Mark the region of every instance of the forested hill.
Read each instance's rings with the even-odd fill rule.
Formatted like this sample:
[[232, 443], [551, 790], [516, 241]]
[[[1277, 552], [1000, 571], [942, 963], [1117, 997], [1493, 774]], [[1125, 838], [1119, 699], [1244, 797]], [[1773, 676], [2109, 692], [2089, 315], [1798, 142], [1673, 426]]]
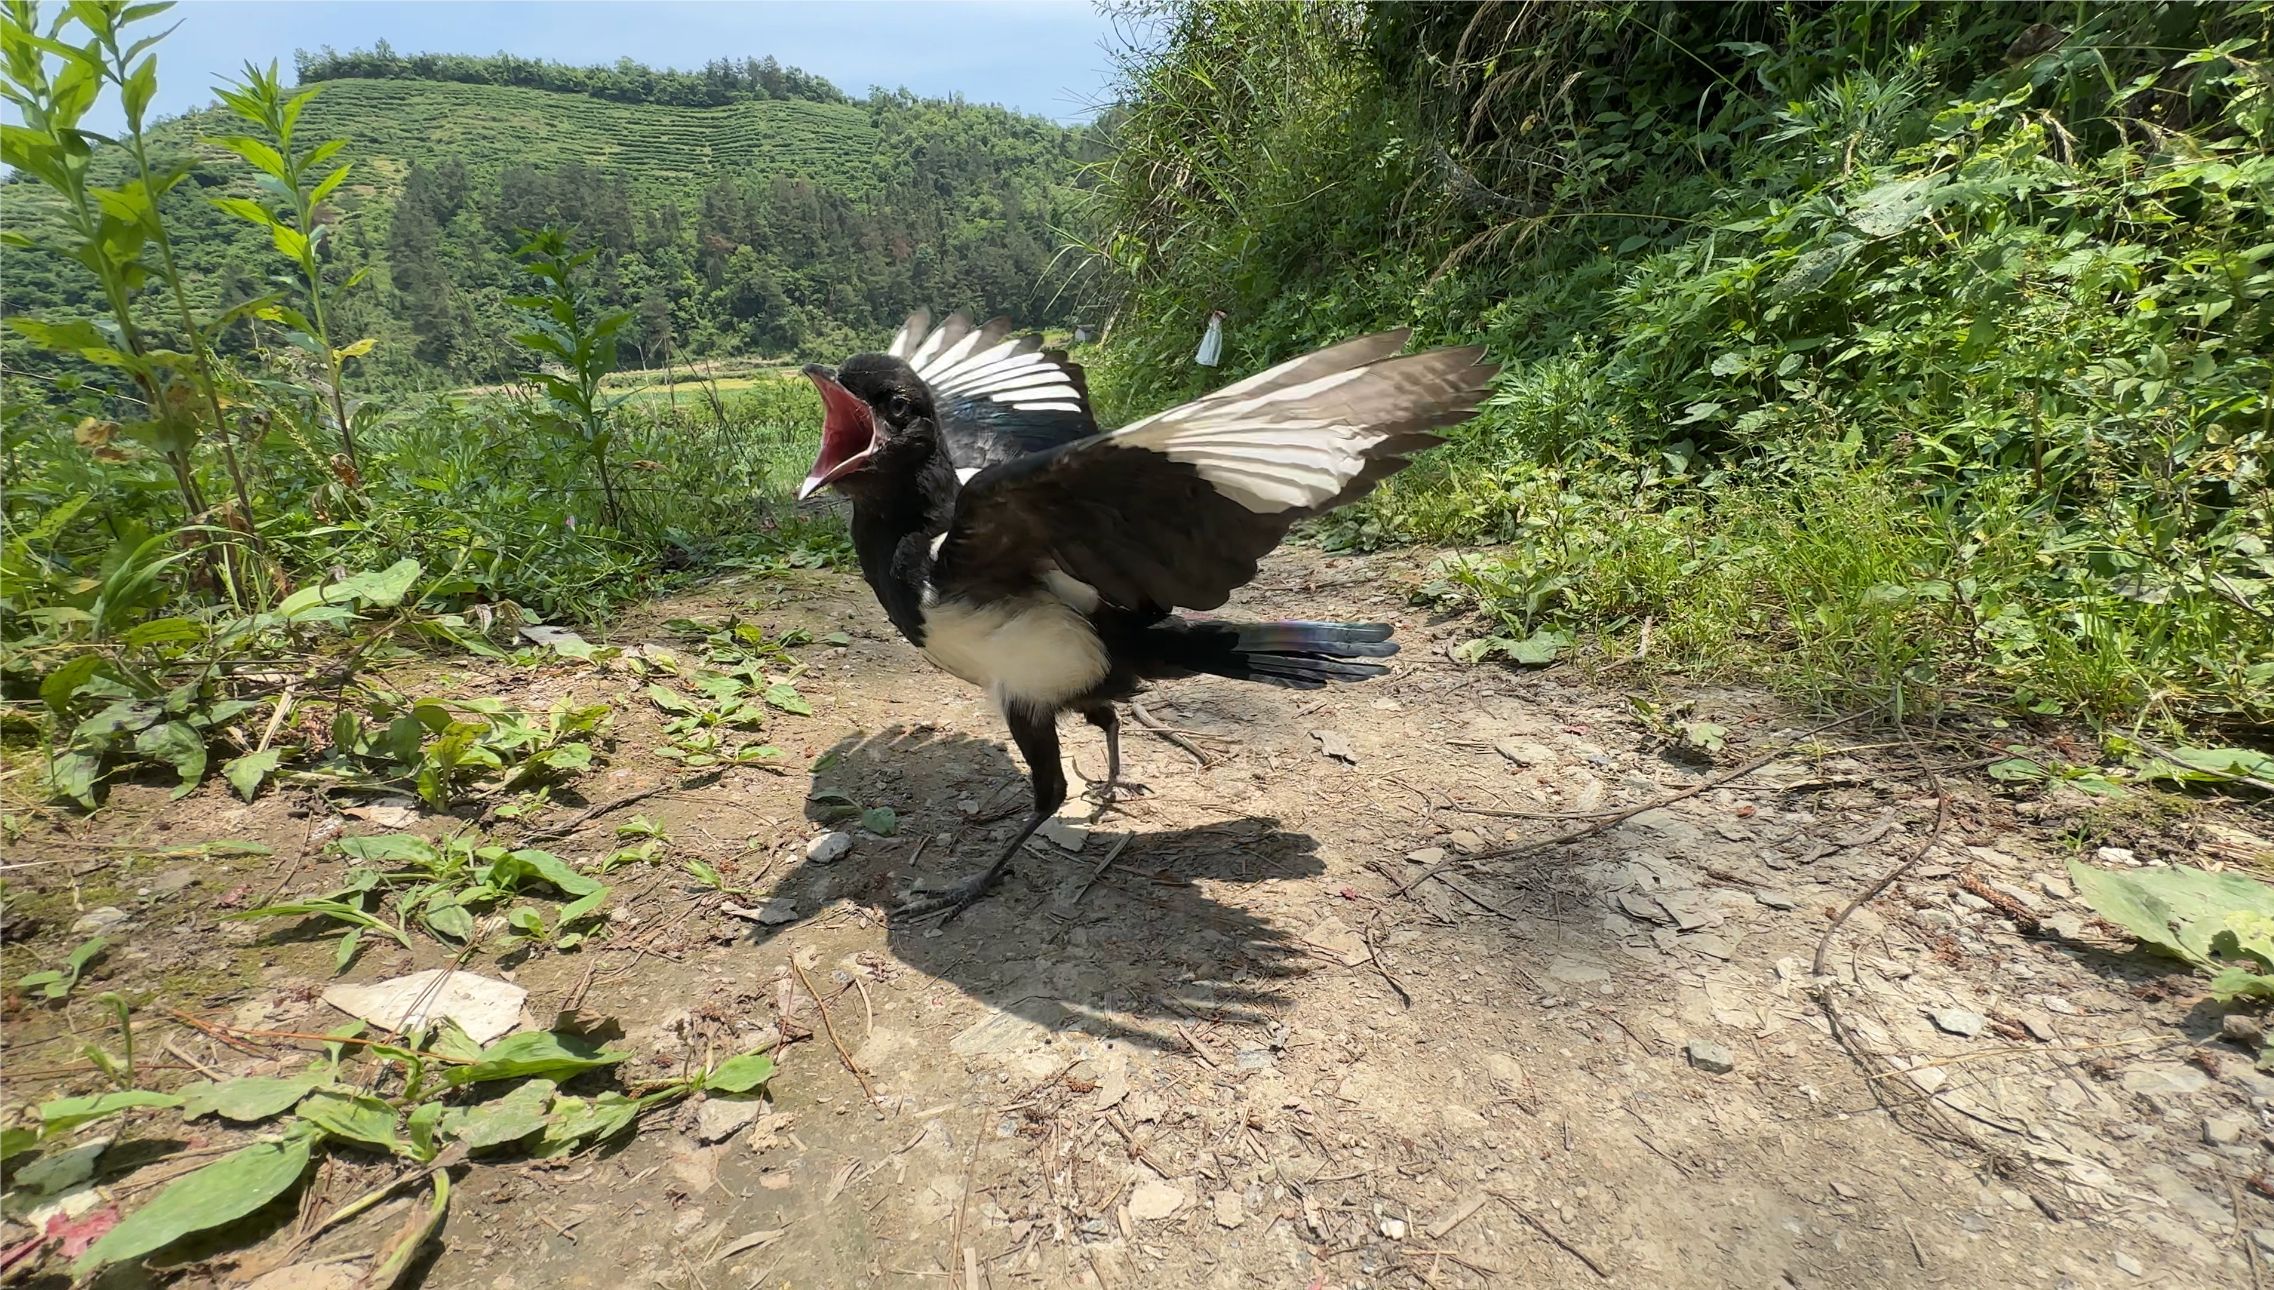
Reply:
[[[341, 293], [335, 335], [376, 338], [362, 369], [374, 380], [425, 384], [497, 380], [518, 368], [510, 296], [524, 287], [512, 259], [517, 229], [556, 224], [598, 251], [591, 268], [606, 301], [636, 313], [621, 349], [626, 365], [731, 354], [837, 353], [854, 340], [881, 338], [913, 304], [1000, 309], [1039, 323], [1065, 312], [1049, 280], [1053, 233], [1071, 198], [1082, 133], [995, 107], [880, 92], [855, 102], [821, 79], [759, 59], [680, 74], [633, 66], [581, 69], [506, 57], [410, 56], [379, 52], [302, 56], [301, 77], [322, 87], [297, 124], [302, 140], [345, 139], [351, 177], [329, 197], [337, 224], [330, 265], [340, 282], [368, 265], [366, 283]], [[197, 160], [190, 181], [168, 196], [167, 215], [192, 286], [213, 305], [259, 293], [275, 270], [275, 252], [261, 231], [213, 207], [210, 196], [258, 196], [245, 164], [208, 141], [239, 126], [216, 109], [162, 124], [154, 139]], [[49, 317], [99, 312], [94, 283], [68, 261], [22, 257], [0, 288], [8, 314]], [[9, 188], [10, 209], [35, 207], [30, 188]], [[242, 324], [225, 344], [252, 344]]]

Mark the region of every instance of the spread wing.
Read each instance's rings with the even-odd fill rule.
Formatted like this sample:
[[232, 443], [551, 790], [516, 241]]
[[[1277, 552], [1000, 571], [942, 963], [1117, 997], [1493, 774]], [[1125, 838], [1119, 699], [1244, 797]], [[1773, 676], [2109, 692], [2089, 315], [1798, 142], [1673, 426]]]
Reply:
[[1391, 358], [1407, 339], [1402, 331], [1360, 338], [1301, 358], [1121, 430], [1061, 445], [988, 468], [966, 483], [931, 573], [933, 588], [944, 597], [1015, 591], [1046, 575], [1064, 593], [1058, 574], [1092, 588], [1103, 603], [1154, 617], [1172, 608], [1213, 610], [1255, 575], [1258, 560], [1280, 542], [1294, 522], [1351, 502], [1406, 464], [1407, 457], [1439, 441], [1433, 432], [1472, 416], [1497, 371], [1474, 346]]
[[997, 318], [980, 327], [959, 312], [928, 332], [930, 313], [919, 309], [899, 330], [887, 352], [908, 362], [933, 393], [940, 426], [952, 460], [960, 470], [975, 470], [1096, 434], [1083, 369], [1059, 351], [1044, 349], [1038, 335], [1014, 336], [1009, 318]]

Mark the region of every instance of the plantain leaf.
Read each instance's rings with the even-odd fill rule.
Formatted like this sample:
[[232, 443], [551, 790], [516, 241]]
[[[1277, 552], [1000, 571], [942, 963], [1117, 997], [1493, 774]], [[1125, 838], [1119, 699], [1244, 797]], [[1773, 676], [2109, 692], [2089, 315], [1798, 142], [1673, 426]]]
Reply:
[[105, 1265], [135, 1259], [165, 1247], [181, 1237], [226, 1224], [257, 1211], [290, 1189], [303, 1175], [319, 1135], [302, 1130], [278, 1142], [259, 1142], [171, 1182], [146, 1204], [117, 1224], [73, 1264], [73, 1273], [81, 1277]]
[[631, 1054], [602, 1048], [587, 1038], [546, 1032], [534, 1032], [510, 1036], [483, 1050], [473, 1063], [451, 1069], [445, 1079], [454, 1086], [493, 1080], [542, 1076], [560, 1078], [626, 1061]]
[[760, 1087], [768, 1081], [776, 1069], [774, 1061], [765, 1053], [748, 1053], [732, 1058], [716, 1067], [704, 1078], [703, 1086], [706, 1090], [729, 1093], [745, 1093]]
[[44, 1135], [53, 1135], [127, 1110], [141, 1108], [168, 1108], [181, 1105], [182, 1099], [173, 1095], [141, 1090], [123, 1090], [98, 1095], [60, 1098], [41, 1105], [38, 1109]]
[[388, 1103], [375, 1097], [337, 1088], [318, 1089], [300, 1103], [298, 1114], [303, 1119], [321, 1129], [328, 1135], [399, 1154], [410, 1155], [409, 1146], [396, 1133], [396, 1113]]
[[546, 1113], [558, 1086], [550, 1080], [532, 1079], [497, 1098], [470, 1107], [454, 1108], [443, 1117], [439, 1130], [471, 1150], [481, 1150], [520, 1141], [546, 1126]]
[[321, 1077], [313, 1074], [295, 1077], [241, 1077], [217, 1082], [200, 1080], [181, 1089], [183, 1118], [193, 1119], [210, 1113], [235, 1123], [252, 1123], [277, 1115], [295, 1105], [321, 1082]]

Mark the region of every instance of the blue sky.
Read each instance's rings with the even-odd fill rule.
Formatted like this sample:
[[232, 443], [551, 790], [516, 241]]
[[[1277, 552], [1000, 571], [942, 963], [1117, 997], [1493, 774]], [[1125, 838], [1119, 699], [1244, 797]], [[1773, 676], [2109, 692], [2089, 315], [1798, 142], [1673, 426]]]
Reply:
[[[1120, 44], [1113, 21], [1080, 0], [980, 0], [913, 3], [902, 0], [479, 0], [185, 0], [147, 31], [179, 18], [180, 27], [158, 47], [160, 88], [153, 113], [171, 116], [210, 102], [215, 79], [234, 75], [246, 60], [280, 62], [289, 82], [294, 49], [367, 47], [383, 38], [398, 52], [511, 53], [579, 65], [612, 63], [622, 56], [657, 67], [696, 68], [712, 58], [765, 57], [826, 77], [856, 97], [874, 85], [997, 103], [1065, 122], [1088, 119], [1104, 92], [1111, 62], [1107, 49]], [[121, 122], [114, 106], [106, 102], [86, 123], [105, 133]]]

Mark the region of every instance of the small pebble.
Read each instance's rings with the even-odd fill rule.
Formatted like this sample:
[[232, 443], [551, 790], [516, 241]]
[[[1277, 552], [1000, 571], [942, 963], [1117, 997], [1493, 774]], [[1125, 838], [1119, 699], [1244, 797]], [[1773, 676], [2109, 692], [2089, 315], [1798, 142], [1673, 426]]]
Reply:
[[1936, 1027], [1950, 1034], [1962, 1037], [1973, 1037], [1979, 1034], [1986, 1024], [1986, 1019], [1978, 1013], [1962, 1008], [1934, 1009], [1929, 1015]]
[[1726, 1074], [1734, 1071], [1734, 1057], [1730, 1050], [1721, 1045], [1703, 1039], [1692, 1039], [1686, 1045], [1685, 1052], [1690, 1064], [1695, 1068], [1714, 1074]]
[[90, 910], [77, 919], [72, 925], [71, 930], [73, 934], [81, 936], [99, 935], [116, 930], [130, 921], [130, 915], [115, 907], [104, 906]]
[[1408, 1223], [1398, 1218], [1384, 1217], [1380, 1220], [1379, 1229], [1384, 1238], [1394, 1241], [1402, 1241], [1408, 1235]]
[[1797, 908], [1797, 900], [1787, 892], [1772, 890], [1759, 890], [1754, 893], [1755, 900], [1760, 904], [1773, 910], [1785, 911]]
[[2118, 1269], [2134, 1277], [2142, 1277], [2146, 1274], [2143, 1265], [2135, 1258], [2126, 1252], [2118, 1251], [2113, 1256], [2112, 1261]]
[[2202, 1127], [2202, 1138], [2207, 1145], [2224, 1147], [2238, 1144], [2248, 1131], [2249, 1125], [2244, 1117], [2235, 1115], [2206, 1117]]
[[829, 864], [841, 858], [850, 851], [854, 841], [850, 834], [842, 831], [831, 831], [817, 836], [808, 842], [805, 849], [805, 856], [808, 862], [816, 864]]

